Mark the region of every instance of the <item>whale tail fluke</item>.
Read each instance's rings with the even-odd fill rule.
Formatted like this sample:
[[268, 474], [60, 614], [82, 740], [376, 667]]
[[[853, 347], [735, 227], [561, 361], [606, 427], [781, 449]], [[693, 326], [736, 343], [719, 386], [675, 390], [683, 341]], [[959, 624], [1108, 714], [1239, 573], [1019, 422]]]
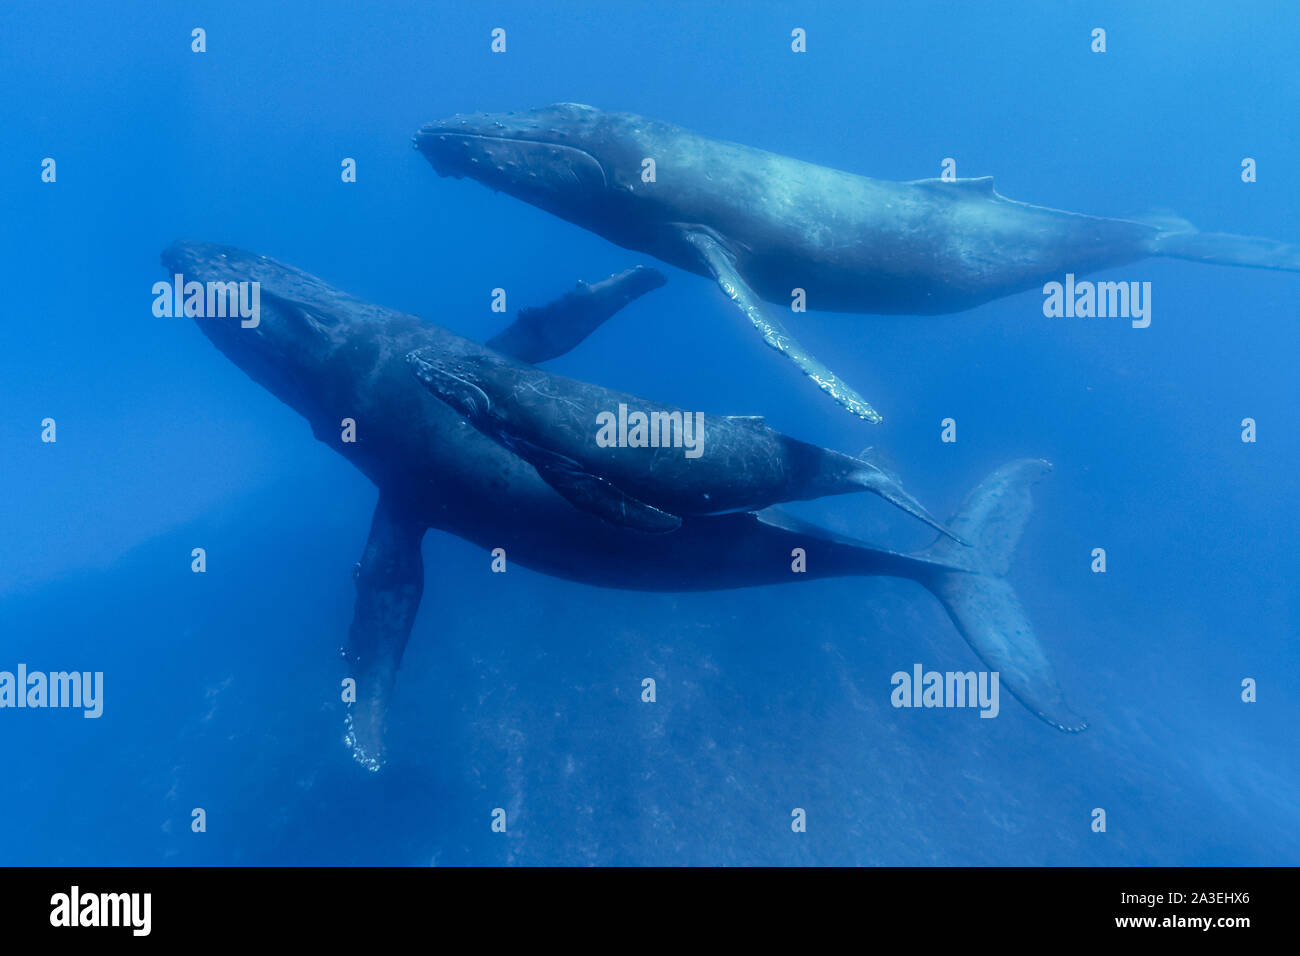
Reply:
[[937, 597], [964, 638], [987, 666], [999, 673], [1000, 683], [1042, 720], [1065, 732], [1081, 732], [1088, 724], [1066, 704], [1053, 670], [1010, 583], [1004, 577], [1032, 509], [1031, 487], [1052, 469], [1050, 463], [1040, 460], [1020, 460], [999, 468], [970, 493], [948, 526], [972, 547], [965, 547], [945, 537], [917, 556], [930, 565], [917, 579]]
[[1300, 271], [1300, 245], [1264, 238], [1221, 233], [1200, 232], [1184, 220], [1172, 220], [1167, 223], [1159, 223], [1163, 230], [1149, 242], [1152, 255], [1176, 258], [1218, 265], [1259, 268], [1288, 271]]
[[1032, 512], [1031, 488], [1051, 471], [1051, 463], [1040, 459], [1022, 459], [1007, 464], [996, 470], [968, 494], [962, 505], [948, 523], [952, 531], [968, 543], [970, 547], [961, 547], [949, 539], [941, 538], [922, 554], [929, 559], [950, 566], [1000, 577], [1007, 574], [1022, 532]]

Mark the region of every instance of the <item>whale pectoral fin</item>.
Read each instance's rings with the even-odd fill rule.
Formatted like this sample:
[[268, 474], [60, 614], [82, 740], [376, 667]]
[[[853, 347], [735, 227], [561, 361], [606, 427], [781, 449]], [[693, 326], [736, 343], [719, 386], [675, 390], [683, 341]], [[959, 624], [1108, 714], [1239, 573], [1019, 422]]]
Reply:
[[344, 656], [348, 666], [347, 676], [355, 680], [355, 702], [349, 705], [345, 741], [357, 761], [370, 770], [379, 770], [384, 758], [384, 735], [388, 706], [397, 671], [419, 607], [423, 588], [421, 542], [427, 526], [412, 518], [381, 492], [362, 559], [355, 567], [356, 603]]
[[487, 346], [521, 362], [537, 364], [565, 354], [575, 347], [617, 312], [641, 296], [665, 284], [667, 279], [657, 269], [639, 266], [593, 284], [579, 280], [576, 288], [555, 301], [538, 307], [526, 307], [519, 311], [515, 322], [487, 341]]
[[543, 460], [531, 455], [529, 460], [543, 480], [576, 508], [590, 513], [613, 525], [647, 533], [662, 534], [677, 530], [681, 524], [681, 518], [650, 505], [626, 493], [607, 479], [584, 471], [574, 463], [557, 455], [553, 460]]
[[760, 299], [739, 274], [729, 253], [715, 237], [703, 230], [686, 228], [682, 236], [696, 251], [723, 291], [750, 320], [759, 331], [768, 345], [792, 361], [823, 390], [852, 413], [871, 423], [880, 423], [883, 419], [869, 403], [813, 356], [764, 308]]

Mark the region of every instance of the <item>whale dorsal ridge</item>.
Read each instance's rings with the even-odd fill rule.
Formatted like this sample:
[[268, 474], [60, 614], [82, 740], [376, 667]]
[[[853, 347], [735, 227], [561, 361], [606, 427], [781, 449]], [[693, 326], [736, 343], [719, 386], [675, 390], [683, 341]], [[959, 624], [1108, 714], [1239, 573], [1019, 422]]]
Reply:
[[970, 178], [962, 178], [946, 181], [939, 178], [930, 178], [911, 181], [909, 184], [913, 185], [946, 189], [956, 189], [973, 194], [992, 197], [994, 193], [994, 180], [992, 176]]

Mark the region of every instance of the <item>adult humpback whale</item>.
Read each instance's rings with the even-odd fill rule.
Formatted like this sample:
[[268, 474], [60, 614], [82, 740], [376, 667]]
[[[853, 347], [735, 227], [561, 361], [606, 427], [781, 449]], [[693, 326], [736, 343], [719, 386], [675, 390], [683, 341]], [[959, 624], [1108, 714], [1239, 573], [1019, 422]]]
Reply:
[[[680, 528], [681, 516], [760, 510], [775, 503], [863, 491], [873, 492], [949, 537], [954, 537], [898, 481], [869, 462], [793, 439], [767, 427], [761, 417], [704, 415], [557, 375], [485, 350], [469, 353], [433, 349], [413, 351], [407, 358], [416, 377], [435, 395], [452, 406], [471, 424], [533, 465], [543, 479], [574, 505], [609, 522], [650, 533], [666, 533]], [[629, 427], [629, 417], [642, 416]]]
[[[260, 283], [261, 321], [250, 329], [231, 319], [195, 317], [202, 332], [246, 373], [306, 418], [315, 436], [356, 465], [379, 489], [368, 540], [354, 574], [357, 597], [344, 655], [359, 695], [349, 714], [348, 744], [357, 760], [372, 770], [382, 764], [384, 727], [391, 692], [424, 586], [420, 544], [427, 528], [438, 528], [487, 548], [505, 548], [513, 562], [548, 574], [601, 587], [659, 591], [727, 589], [841, 576], [886, 575], [914, 580], [933, 592], [975, 652], [1029, 710], [1061, 731], [1081, 731], [1087, 724], [1068, 708], [1047, 658], [1004, 575], [1031, 507], [1030, 487], [1050, 467], [1040, 461], [1016, 461], [994, 472], [969, 495], [949, 526], [973, 547], [941, 538], [927, 550], [910, 555], [874, 548], [772, 511], [686, 518], [675, 533], [651, 536], [619, 528], [574, 507], [541, 479], [531, 465], [468, 425], [457, 412], [428, 393], [411, 374], [405, 356], [415, 350], [474, 355], [488, 350], [437, 325], [353, 298], [290, 266], [231, 247], [182, 241], [161, 254], [167, 272], [202, 283], [253, 281]], [[792, 573], [790, 559], [793, 548], [805, 549], [807, 572]], [[356, 421], [355, 442], [343, 442], [339, 423], [346, 417]]]
[[[526, 112], [460, 115], [419, 129], [414, 142], [440, 175], [472, 178], [528, 202], [622, 245], [715, 280], [775, 349], [787, 356], [846, 408], [868, 421], [880, 421], [879, 413], [798, 344], [760, 300], [789, 305], [794, 289], [804, 289], [808, 308], [837, 312], [932, 314], [956, 312], [1075, 273], [1080, 274], [1158, 255], [1218, 264], [1300, 271], [1300, 247], [1265, 239], [1200, 232], [1184, 221], [1167, 219], [1151, 223], [1076, 214], [1006, 199], [994, 191], [992, 178], [890, 182], [851, 174], [738, 144], [710, 139], [669, 123], [577, 104], [559, 104]], [[643, 181], [646, 160], [654, 160], [654, 181]]]

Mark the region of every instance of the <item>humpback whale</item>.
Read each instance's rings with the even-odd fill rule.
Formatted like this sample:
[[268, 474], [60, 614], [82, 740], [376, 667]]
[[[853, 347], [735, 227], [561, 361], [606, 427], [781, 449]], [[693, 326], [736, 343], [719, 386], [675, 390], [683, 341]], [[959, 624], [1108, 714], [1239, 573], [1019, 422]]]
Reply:
[[[777, 503], [862, 491], [871, 491], [949, 537], [953, 535], [895, 480], [869, 462], [793, 439], [767, 427], [761, 417], [708, 415], [647, 401], [639, 397], [568, 378], [485, 351], [468, 354], [418, 349], [407, 356], [415, 375], [431, 392], [461, 413], [467, 421], [532, 464], [543, 479], [574, 505], [599, 515], [611, 523], [651, 533], [667, 533], [680, 527], [682, 515], [706, 515], [758, 510]], [[615, 432], [615, 408], [621, 411], [620, 433], [627, 433], [629, 407], [641, 417], [639, 442], [598, 441], [604, 431]]]
[[[1087, 724], [1067, 705], [1052, 667], [1005, 575], [1032, 505], [1031, 487], [1050, 468], [1044, 461], [1015, 461], [995, 471], [969, 494], [948, 526], [971, 547], [941, 537], [930, 547], [912, 555], [878, 548], [797, 520], [776, 510], [684, 518], [677, 532], [652, 536], [612, 525], [574, 506], [544, 481], [531, 464], [465, 422], [459, 413], [420, 386], [405, 361], [408, 353], [482, 354], [486, 348], [435, 324], [351, 297], [301, 270], [231, 246], [177, 241], [161, 253], [165, 269], [196, 281], [258, 281], [262, 313], [257, 327], [243, 328], [237, 319], [193, 316], [201, 332], [238, 367], [306, 419], [315, 437], [352, 462], [379, 491], [369, 535], [353, 574], [357, 599], [343, 652], [348, 676], [355, 680], [357, 699], [349, 707], [345, 740], [355, 760], [374, 771], [384, 763], [384, 730], [397, 673], [424, 590], [421, 542], [428, 528], [442, 530], [488, 549], [504, 547], [514, 562], [542, 573], [605, 588], [672, 592], [744, 588], [825, 578], [882, 575], [914, 580], [936, 596], [970, 647], [1032, 713], [1063, 732], [1081, 731]], [[793, 548], [805, 549], [806, 572], [792, 574], [790, 558]], [[339, 425], [346, 416], [356, 421], [355, 441], [344, 442]], [[576, 334], [553, 339], [580, 341], [585, 323]]]
[[[1300, 246], [1259, 238], [1199, 232], [1186, 221], [1165, 217], [1148, 222], [1083, 215], [1006, 199], [995, 191], [992, 178], [895, 182], [868, 178], [738, 144], [707, 138], [678, 126], [631, 114], [566, 103], [524, 112], [464, 114], [422, 127], [414, 142], [439, 175], [471, 178], [543, 209], [621, 245], [714, 280], [759, 330], [767, 344], [786, 356], [844, 407], [869, 422], [882, 418], [868, 402], [804, 349], [762, 301], [789, 305], [796, 289], [805, 290], [807, 307], [830, 312], [932, 314], [957, 312], [1061, 278], [1125, 264], [1150, 256], [1166, 256], [1216, 264], [1300, 271]], [[643, 175], [653, 160], [654, 177]]]

